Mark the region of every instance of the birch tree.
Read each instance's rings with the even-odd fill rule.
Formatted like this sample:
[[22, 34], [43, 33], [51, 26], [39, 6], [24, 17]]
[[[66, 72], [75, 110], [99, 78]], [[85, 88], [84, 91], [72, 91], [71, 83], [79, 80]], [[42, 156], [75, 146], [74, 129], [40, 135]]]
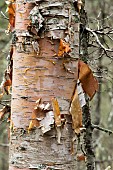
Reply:
[[[5, 81], [3, 82], [2, 95], [5, 93], [10, 94], [10, 86], [12, 83], [12, 91], [10, 136], [10, 161], [9, 170], [17, 170], [21, 169], [25, 170], [32, 169], [64, 169], [69, 170], [77, 169], [77, 161], [83, 160], [87, 162], [87, 170], [94, 170], [94, 154], [92, 148], [92, 137], [91, 139], [92, 131], [91, 122], [88, 103], [87, 100], [91, 100], [98, 88], [98, 84], [94, 76], [85, 59], [87, 52], [86, 48], [88, 43], [84, 43], [86, 39], [82, 35], [80, 38], [80, 34], [86, 36], [80, 30], [82, 30], [86, 24], [83, 19], [86, 19], [84, 8], [84, 4], [81, 0], [75, 1], [69, 0], [65, 1], [47, 0], [43, 1], [39, 0], [8, 0], [9, 23], [8, 32], [12, 31], [13, 36], [10, 54], [10, 63], [5, 75]], [[80, 147], [80, 139], [82, 131], [85, 131], [84, 141], [86, 142], [84, 149], [85, 153]]]

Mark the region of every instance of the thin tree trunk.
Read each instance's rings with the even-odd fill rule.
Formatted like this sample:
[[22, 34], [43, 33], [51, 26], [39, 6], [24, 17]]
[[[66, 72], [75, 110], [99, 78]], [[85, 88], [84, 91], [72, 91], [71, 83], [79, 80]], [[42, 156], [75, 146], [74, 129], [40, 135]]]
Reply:
[[[89, 104], [87, 96], [86, 97], [86, 104], [87, 105], [83, 106], [82, 110], [83, 114], [82, 113], [83, 119], [83, 124], [86, 129], [86, 131], [84, 133], [84, 138], [83, 136], [84, 142], [84, 146], [86, 158], [86, 164], [87, 170], [94, 170], [95, 168], [95, 157], [93, 149], [92, 133], [93, 131], [91, 124], [91, 117], [89, 108]], [[82, 59], [86, 64], [88, 60], [88, 33], [85, 28], [85, 27], [87, 23], [87, 15], [86, 11], [82, 7], [80, 18], [81, 23], [80, 30], [80, 59]], [[85, 4], [85, 1], [84, 2]]]
[[[12, 96], [12, 102], [11, 106], [12, 110], [11, 117], [13, 124], [13, 131], [11, 132], [10, 147], [10, 165], [9, 170], [18, 170], [23, 168], [23, 170], [34, 169], [59, 169], [72, 170], [76, 169], [76, 152], [72, 155], [70, 151], [73, 135], [72, 123], [70, 114], [69, 113], [70, 104], [72, 99], [76, 84], [78, 73], [77, 62], [79, 51], [79, 38], [78, 21], [78, 16], [75, 11], [73, 3], [69, 0], [65, 1], [65, 0], [60, 1], [51, 0], [51, 3], [47, 2], [37, 1], [37, 6], [41, 8], [39, 10], [45, 21], [45, 22], [37, 37], [29, 34], [27, 28], [30, 23], [29, 16], [30, 12], [33, 8], [35, 4], [31, 3], [24, 3], [20, 0], [16, 0], [16, 21], [15, 26], [17, 41], [14, 48], [13, 61], [13, 73]], [[48, 132], [43, 135], [40, 128], [36, 128], [35, 130], [28, 133], [27, 130], [32, 117], [31, 116], [35, 106], [38, 99], [41, 99], [42, 104], [46, 104], [48, 103], [51, 105], [52, 98], [56, 98], [59, 104], [61, 115], [63, 115], [65, 122], [64, 127], [61, 128], [61, 142], [62, 143], [58, 144], [57, 139], [57, 133], [55, 127]], [[69, 39], [68, 43], [70, 44], [71, 49], [70, 53], [60, 57], [58, 55], [60, 39]], [[37, 45], [37, 55], [34, 51], [33, 46], [34, 40]]]

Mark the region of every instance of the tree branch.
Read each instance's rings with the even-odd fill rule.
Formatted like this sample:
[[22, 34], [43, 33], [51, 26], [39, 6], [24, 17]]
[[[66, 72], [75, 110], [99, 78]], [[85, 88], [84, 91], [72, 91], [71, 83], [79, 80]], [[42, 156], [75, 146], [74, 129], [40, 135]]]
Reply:
[[95, 32], [91, 29], [87, 27], [86, 26], [86, 30], [91, 33], [93, 34], [96, 39], [97, 42], [101, 48], [105, 51], [113, 52], [113, 49], [111, 49], [104, 47], [104, 45], [100, 42], [99, 38]]
[[97, 129], [103, 131], [107, 133], [109, 133], [109, 135], [113, 134], [113, 131], [112, 131], [108, 129], [103, 128], [97, 125], [92, 124], [92, 128], [95, 129]]

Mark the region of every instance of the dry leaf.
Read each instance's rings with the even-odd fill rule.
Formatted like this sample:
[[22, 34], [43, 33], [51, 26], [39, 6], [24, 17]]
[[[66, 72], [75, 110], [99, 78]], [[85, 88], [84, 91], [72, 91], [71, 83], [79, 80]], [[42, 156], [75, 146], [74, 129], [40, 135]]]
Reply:
[[98, 83], [97, 79], [93, 76], [93, 74], [91, 70], [87, 64], [80, 60], [79, 60], [78, 64], [79, 78], [80, 81], [83, 89], [86, 94], [90, 97], [90, 101], [92, 99], [98, 89]]
[[54, 114], [55, 122], [56, 126], [58, 127], [62, 125], [61, 122], [61, 117], [60, 110], [58, 102], [56, 98], [53, 98], [52, 101], [52, 105]]
[[63, 56], [64, 53], [68, 53], [72, 50], [71, 49], [68, 43], [67, 44], [64, 40], [60, 39], [59, 49], [58, 54], [59, 57]]
[[80, 104], [78, 93], [78, 91], [76, 87], [75, 91], [72, 101], [70, 109], [70, 114], [71, 112], [72, 118], [73, 128], [76, 134], [79, 134], [80, 133], [80, 129], [82, 126], [82, 110]]

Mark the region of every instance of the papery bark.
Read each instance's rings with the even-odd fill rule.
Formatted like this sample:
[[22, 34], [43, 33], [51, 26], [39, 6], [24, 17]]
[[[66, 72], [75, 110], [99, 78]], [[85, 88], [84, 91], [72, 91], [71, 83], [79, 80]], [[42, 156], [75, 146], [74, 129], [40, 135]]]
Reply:
[[[79, 30], [78, 15], [75, 10], [72, 2], [63, 0], [59, 1], [52, 0], [50, 4], [49, 1], [41, 2], [43, 1], [37, 1], [37, 5], [41, 14], [47, 23], [42, 27], [46, 27], [45, 31], [41, 30], [38, 32], [38, 36], [30, 34], [27, 29], [30, 23], [29, 15], [31, 10], [33, 9], [36, 4], [32, 2], [36, 1], [28, 1], [24, 2], [20, 0], [16, 0], [16, 14], [15, 29], [16, 33], [17, 41], [14, 47], [13, 62], [13, 72], [12, 95], [12, 100], [11, 109], [12, 107], [11, 119], [14, 125], [11, 133], [10, 146], [10, 166], [9, 170], [30, 169], [42, 169], [47, 168], [71, 170], [76, 169], [76, 152], [72, 156], [70, 151], [71, 149], [72, 136], [73, 132], [72, 125], [71, 116], [69, 113], [69, 109], [73, 94], [75, 90], [77, 79], [78, 73], [77, 62], [79, 51]], [[52, 98], [56, 98], [59, 104], [60, 112], [65, 118], [66, 122], [64, 126], [61, 129], [61, 144], [59, 145], [56, 138], [57, 135], [55, 127], [50, 131], [46, 134], [42, 135], [41, 129], [37, 128], [33, 131], [29, 132], [27, 131], [31, 118], [32, 113], [36, 104], [35, 102], [41, 98], [43, 104], [51, 103]], [[67, 54], [61, 57], [57, 56], [59, 47], [60, 39], [64, 39], [68, 39], [70, 45], [71, 51]], [[33, 47], [33, 42], [36, 41], [38, 46], [37, 49], [37, 54]], [[52, 5], [49, 8], [49, 14], [47, 6]]]

